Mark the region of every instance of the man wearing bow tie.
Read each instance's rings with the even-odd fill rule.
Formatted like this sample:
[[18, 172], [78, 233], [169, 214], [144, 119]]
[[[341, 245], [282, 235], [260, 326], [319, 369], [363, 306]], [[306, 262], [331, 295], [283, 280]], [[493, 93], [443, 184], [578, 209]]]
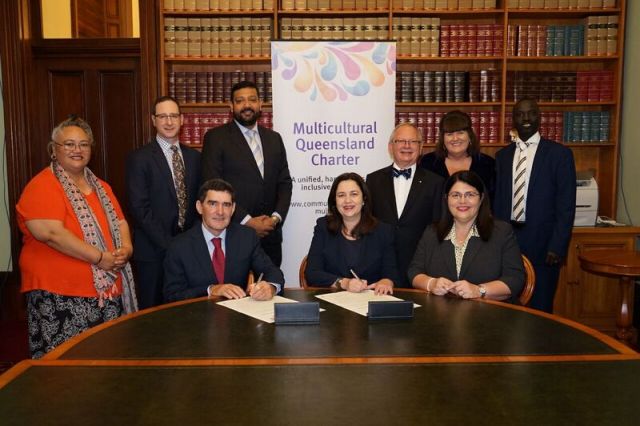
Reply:
[[396, 287], [411, 287], [407, 275], [407, 270], [419, 241], [426, 227], [440, 216], [442, 197], [443, 178], [430, 171], [415, 167], [422, 148], [422, 134], [413, 124], [404, 123], [397, 126], [392, 133], [388, 145], [389, 152], [394, 164], [369, 174], [365, 179], [371, 194], [373, 213], [378, 219], [395, 227], [397, 265], [402, 279]]
[[536, 275], [536, 285], [529, 307], [552, 313], [554, 298], [562, 260], [566, 255], [571, 235], [575, 212], [576, 198], [576, 172], [572, 151], [563, 145], [541, 137], [538, 131], [540, 126], [540, 110], [535, 100], [531, 98], [523, 98], [514, 105], [512, 139], [513, 143], [497, 152], [496, 157], [497, 180], [494, 207], [496, 217], [505, 221], [511, 221], [521, 250], [532, 262]]

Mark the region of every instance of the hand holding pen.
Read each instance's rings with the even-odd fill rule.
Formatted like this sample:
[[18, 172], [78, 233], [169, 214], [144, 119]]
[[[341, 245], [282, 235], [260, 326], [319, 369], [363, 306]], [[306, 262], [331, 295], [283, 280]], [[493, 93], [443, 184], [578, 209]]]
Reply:
[[360, 292], [368, 288], [367, 285], [367, 281], [360, 279], [353, 269], [349, 269], [353, 277], [349, 279], [346, 286], [346, 290], [352, 292]]
[[351, 269], [350, 271], [355, 279], [349, 281], [353, 281], [357, 282], [356, 288], [360, 288], [360, 290], [353, 290], [349, 289], [349, 291], [355, 291], [359, 292], [368, 289], [372, 289], [376, 295], [393, 294], [393, 282], [388, 279], [382, 279], [376, 283], [368, 284], [366, 280], [361, 280], [355, 272]]
[[248, 288], [248, 292], [249, 296], [255, 300], [270, 300], [274, 295], [275, 291], [275, 287], [267, 282], [262, 280], [264, 274], [261, 273], [255, 283], [251, 284]]

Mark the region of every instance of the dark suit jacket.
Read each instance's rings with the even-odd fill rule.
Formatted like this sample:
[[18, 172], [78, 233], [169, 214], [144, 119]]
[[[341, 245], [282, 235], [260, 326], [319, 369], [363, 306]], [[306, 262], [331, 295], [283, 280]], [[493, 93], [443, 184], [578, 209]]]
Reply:
[[457, 275], [454, 246], [450, 240], [439, 242], [437, 238], [435, 227], [431, 226], [426, 229], [418, 245], [415, 255], [409, 268], [409, 277], [412, 282], [416, 275], [423, 273], [433, 277], [444, 277], [453, 281], [460, 280], [466, 280], [473, 284], [479, 284], [497, 280], [503, 281], [510, 288], [512, 301], [517, 299], [524, 286], [525, 274], [520, 251], [511, 226], [507, 223], [495, 220], [492, 234], [487, 242], [478, 237], [470, 237], [463, 259], [459, 279]]
[[[289, 209], [292, 191], [292, 182], [289, 171], [285, 148], [281, 137], [278, 133], [258, 125], [259, 135], [262, 143], [264, 162], [264, 179], [261, 175], [251, 151], [244, 136], [235, 122], [230, 123], [211, 129], [205, 135], [202, 156], [203, 181], [213, 178], [222, 178], [234, 187], [236, 194], [236, 209], [233, 220], [238, 223], [248, 214], [254, 217], [264, 214], [269, 215], [276, 211], [284, 221]], [[277, 241], [281, 241], [281, 227], [278, 227], [277, 232], [272, 233], [266, 238], [273, 238]]]
[[[175, 186], [169, 165], [156, 139], [134, 151], [128, 156], [126, 166], [126, 181], [129, 212], [133, 219], [134, 259], [142, 261], [161, 261], [172, 237], [178, 234], [178, 209]], [[193, 149], [182, 145], [181, 150], [185, 167], [185, 181], [187, 192], [187, 209], [184, 229], [188, 229], [193, 223], [197, 216], [195, 206], [200, 180], [200, 153]]]
[[305, 276], [310, 286], [331, 286], [337, 278], [345, 277], [352, 278], [351, 267], [361, 279], [366, 280], [371, 284], [387, 277], [396, 284], [399, 278], [394, 251], [394, 236], [393, 229], [390, 225], [380, 222], [372, 232], [362, 237], [359, 259], [356, 266], [348, 265], [343, 250], [341, 241], [344, 237], [340, 234], [335, 235], [329, 232], [327, 225], [327, 220], [326, 216], [318, 219], [314, 229], [314, 233], [307, 259], [307, 266], [305, 272]]
[[[574, 220], [576, 201], [576, 173], [572, 151], [561, 144], [545, 139], [541, 139], [534, 160], [527, 194], [526, 215], [526, 226], [515, 231], [522, 251], [535, 265], [544, 263], [547, 251], [551, 251], [561, 256], [566, 256]], [[513, 159], [517, 144], [513, 143], [497, 152], [496, 156], [497, 174], [497, 185], [494, 206], [495, 217], [510, 222], [512, 206], [512, 183]]]
[[[470, 170], [478, 174], [481, 178], [485, 185], [491, 200], [493, 200], [495, 192], [496, 168], [495, 159], [485, 154], [480, 153], [472, 158]], [[444, 159], [437, 156], [434, 151], [423, 156], [419, 163], [420, 167], [431, 171], [441, 176], [446, 179], [450, 176], [447, 168]]]
[[[207, 287], [212, 284], [219, 284], [215, 275], [200, 221], [196, 223], [191, 229], [175, 238], [170, 245], [164, 261], [165, 280], [164, 289], [165, 300], [169, 302], [203, 296], [207, 296]], [[225, 283], [232, 283], [245, 288], [249, 271], [253, 271], [257, 278], [262, 273], [265, 281], [284, 285], [284, 277], [282, 271], [275, 266], [260, 246], [259, 240], [254, 230], [239, 224], [231, 223], [226, 229], [225, 246]]]
[[410, 287], [410, 283], [407, 279], [407, 270], [419, 240], [427, 225], [439, 219], [442, 201], [443, 178], [429, 171], [417, 167], [402, 215], [398, 219], [395, 197], [392, 172], [392, 165], [367, 175], [366, 182], [371, 194], [373, 213], [379, 220], [393, 226], [395, 230], [396, 257], [400, 279], [398, 286]]

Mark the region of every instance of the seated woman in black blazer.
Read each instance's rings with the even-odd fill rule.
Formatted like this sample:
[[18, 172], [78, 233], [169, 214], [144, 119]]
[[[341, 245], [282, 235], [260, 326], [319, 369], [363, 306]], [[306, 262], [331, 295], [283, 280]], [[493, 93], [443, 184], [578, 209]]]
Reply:
[[438, 139], [434, 151], [423, 156], [419, 162], [419, 166], [435, 173], [446, 179], [455, 172], [463, 170], [471, 170], [478, 174], [487, 189], [491, 201], [495, 191], [496, 169], [494, 158], [480, 152], [480, 143], [474, 131], [470, 116], [466, 113], [458, 110], [454, 110], [447, 113], [440, 119]]
[[408, 271], [409, 279], [414, 287], [441, 296], [450, 293], [466, 299], [475, 298], [484, 298], [516, 301], [524, 286], [525, 275], [520, 250], [510, 224], [492, 218], [485, 187], [480, 177], [472, 171], [460, 171], [455, 173], [445, 182], [443, 206], [443, 215], [439, 222], [425, 230]]
[[394, 233], [392, 227], [375, 219], [371, 211], [369, 192], [362, 177], [355, 173], [344, 173], [336, 178], [332, 185], [328, 199], [328, 215], [317, 220], [312, 241], [307, 258], [305, 277], [310, 286], [332, 287], [354, 292], [358, 292], [372, 288], [376, 294], [393, 294], [393, 287], [398, 278], [394, 246]]

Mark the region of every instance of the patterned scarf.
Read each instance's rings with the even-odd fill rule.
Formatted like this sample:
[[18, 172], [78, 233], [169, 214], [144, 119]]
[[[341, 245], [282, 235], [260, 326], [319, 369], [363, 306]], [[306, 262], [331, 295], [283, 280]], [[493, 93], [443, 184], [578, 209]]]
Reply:
[[[68, 176], [60, 164], [54, 160], [51, 164], [51, 170], [61, 184], [79, 222], [82, 230], [84, 241], [101, 251], [106, 251], [107, 247], [103, 233], [93, 212], [81, 192], [75, 184]], [[86, 180], [96, 193], [107, 219], [110, 233], [116, 249], [122, 246], [119, 221], [112, 203], [103, 187], [89, 168], [85, 166], [84, 171]], [[115, 282], [118, 276], [115, 272], [103, 270], [96, 265], [91, 265], [94, 285], [98, 295], [99, 306], [102, 307], [106, 298], [111, 299], [116, 295], [117, 289]], [[122, 301], [125, 312], [130, 313], [138, 310], [133, 273], [128, 261], [125, 266], [119, 271], [122, 277], [123, 288]]]

